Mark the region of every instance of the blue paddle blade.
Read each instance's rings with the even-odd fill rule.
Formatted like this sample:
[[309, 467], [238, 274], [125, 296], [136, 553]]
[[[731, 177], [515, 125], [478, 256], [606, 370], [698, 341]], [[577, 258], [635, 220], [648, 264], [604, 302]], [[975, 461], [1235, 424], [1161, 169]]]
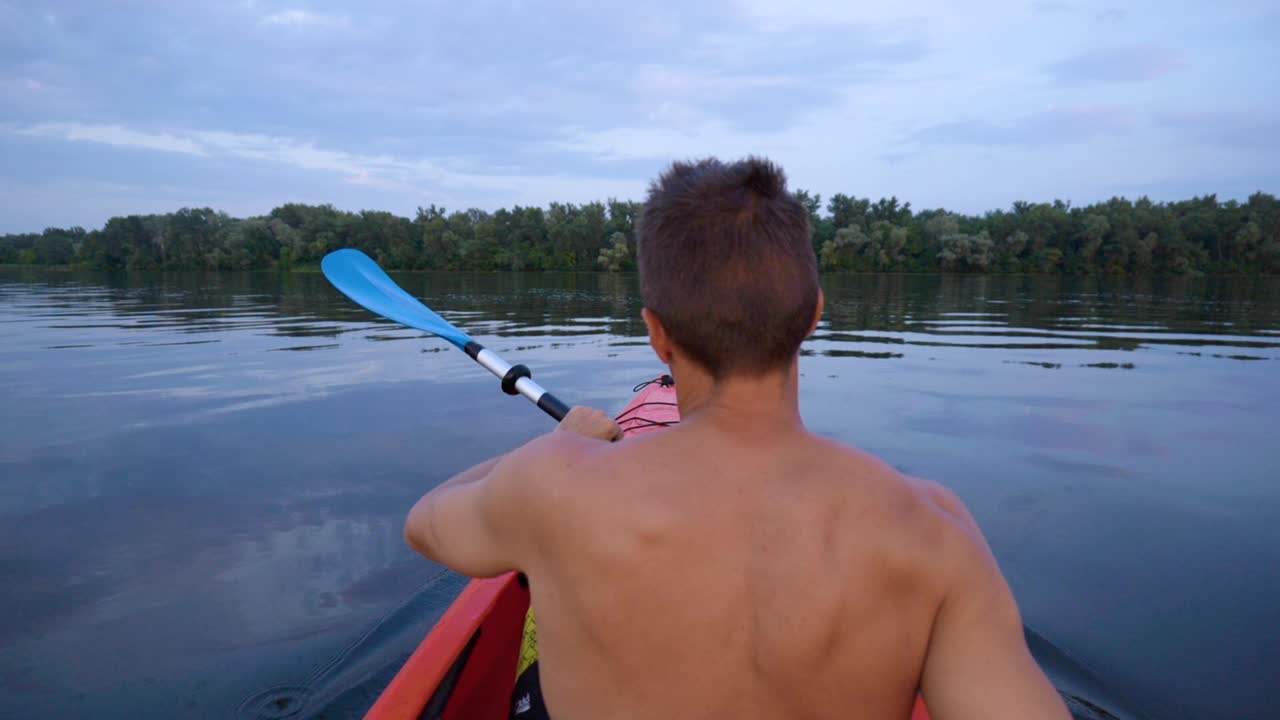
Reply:
[[461, 348], [471, 341], [470, 337], [403, 290], [367, 255], [356, 249], [341, 249], [328, 254], [321, 262], [323, 274], [340, 291], [352, 300], [371, 312], [404, 325], [436, 335]]

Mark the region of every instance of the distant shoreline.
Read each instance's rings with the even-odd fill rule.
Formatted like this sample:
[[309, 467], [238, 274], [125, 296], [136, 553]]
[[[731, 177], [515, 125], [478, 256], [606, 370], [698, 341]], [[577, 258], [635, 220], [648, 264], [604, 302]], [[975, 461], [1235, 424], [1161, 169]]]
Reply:
[[[346, 212], [329, 205], [285, 204], [262, 216], [240, 219], [210, 208], [185, 208], [166, 214], [111, 217], [101, 229], [49, 228], [40, 233], [0, 235], [0, 265], [77, 266], [103, 270], [272, 270], [314, 272], [327, 252], [348, 246], [366, 252], [387, 270], [526, 271], [625, 271], [637, 268], [637, 226], [645, 209], [641, 203], [611, 199], [605, 202], [449, 212], [437, 206], [420, 207], [413, 218], [373, 210]], [[1079, 208], [1062, 201], [1040, 203], [1016, 202], [1010, 209], [965, 216], [940, 209], [915, 210], [895, 197], [874, 201], [836, 193], [827, 202], [802, 190], [793, 195], [808, 216], [812, 249], [822, 272], [1103, 276], [1280, 274], [1280, 200], [1268, 193], [1256, 192], [1245, 201], [1220, 201], [1213, 195], [1169, 203], [1119, 198]]]
[[[951, 271], [936, 270], [914, 271], [891, 270], [879, 271], [847, 270], [820, 270], [820, 277], [860, 276], [919, 277], [936, 276], [959, 277], [1013, 277], [1082, 279], [1086, 278], [1125, 279], [1228, 278], [1275, 277], [1280, 276], [1277, 272], [1244, 272], [1210, 271], [1186, 273], [1150, 272], [1140, 274], [1126, 273], [1122, 274], [1097, 272], [1078, 274], [1055, 272]], [[248, 273], [295, 274], [304, 275], [321, 273], [320, 265], [286, 268], [211, 269], [207, 268], [161, 269], [94, 268], [86, 265], [53, 265], [0, 263], [0, 270], [31, 270], [61, 272], [80, 272], [135, 276], [176, 274], [191, 275], [230, 275]], [[451, 269], [389, 269], [388, 272], [399, 274], [465, 274], [484, 275], [551, 274], [560, 273], [627, 276], [638, 274], [634, 269], [618, 271], [595, 269], [541, 269], [519, 270]]]

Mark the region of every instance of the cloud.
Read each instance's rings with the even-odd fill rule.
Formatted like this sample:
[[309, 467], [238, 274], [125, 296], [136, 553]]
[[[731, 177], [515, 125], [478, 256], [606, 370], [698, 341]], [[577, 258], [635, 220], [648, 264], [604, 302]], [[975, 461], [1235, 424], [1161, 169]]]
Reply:
[[1145, 82], [1165, 76], [1181, 68], [1185, 64], [1181, 53], [1169, 49], [1151, 46], [1136, 46], [1105, 48], [1086, 51], [1047, 65], [1044, 70], [1052, 78], [1063, 84], [1100, 83], [1122, 83]]
[[707, 121], [676, 129], [672, 128], [641, 126], [626, 126], [596, 131], [566, 133], [566, 139], [552, 143], [556, 149], [585, 154], [602, 161], [635, 160], [641, 159], [663, 160], [711, 155], [736, 156], [766, 147], [777, 150], [779, 145], [776, 139], [760, 133], [737, 132], [716, 121]]
[[1054, 108], [1000, 124], [979, 120], [966, 120], [939, 124], [927, 127], [910, 136], [909, 142], [927, 145], [1025, 146], [1065, 145], [1082, 142], [1102, 135], [1126, 133], [1138, 123], [1134, 113], [1121, 109], [1105, 107], [1087, 108]]
[[309, 29], [345, 29], [350, 27], [350, 19], [344, 15], [327, 15], [300, 9], [289, 9], [271, 13], [263, 17], [258, 23], [263, 26], [277, 26], [296, 30]]
[[918, 32], [923, 31], [926, 24], [935, 24], [940, 27], [967, 27], [987, 23], [992, 16], [1008, 12], [1009, 0], [973, 0], [963, 3], [939, 2], [935, 0], [897, 0], [893, 2], [850, 2], [846, 0], [809, 0], [797, 3], [781, 3], [776, 0], [731, 0], [728, 12], [749, 19], [755, 29], [772, 33], [844, 26], [862, 26], [881, 31], [896, 27], [913, 27]]
[[554, 199], [577, 200], [598, 199], [593, 193], [605, 192], [614, 194], [641, 190], [644, 184], [637, 180], [630, 181], [566, 173], [485, 172], [447, 167], [448, 163], [420, 157], [400, 157], [387, 154], [372, 155], [322, 147], [310, 142], [287, 137], [208, 130], [178, 130], [152, 132], [111, 125], [94, 125], [74, 123], [49, 123], [28, 127], [7, 128], [10, 133], [196, 156], [213, 160], [232, 158], [336, 177], [344, 183], [406, 193], [477, 191], [496, 193], [525, 202], [536, 197], [539, 205]]
[[[647, 120], [646, 124], [682, 128], [713, 123], [744, 132], [780, 131], [792, 126], [807, 113], [834, 106], [853, 88], [881, 81], [927, 56], [930, 49], [923, 39], [894, 33], [876, 34], [864, 26], [815, 27], [803, 33], [761, 35], [741, 29], [706, 32], [694, 37], [691, 43], [668, 59], [643, 61], [614, 73], [610, 82], [621, 85], [625, 92], [615, 95], [624, 108], [629, 105], [637, 111], [630, 116]], [[606, 124], [582, 123], [587, 129], [616, 129], [617, 121]]]
[[1115, 7], [1090, 10], [1087, 2], [1078, 3], [1064, 2], [1056, 0], [1039, 0], [1031, 3], [1029, 7], [1034, 13], [1044, 15], [1076, 15], [1092, 13], [1092, 21], [1103, 23], [1111, 23], [1118, 22], [1126, 18], [1128, 13], [1125, 9]]
[[911, 151], [890, 151], [879, 154], [878, 158], [883, 162], [890, 166], [896, 166], [901, 165], [917, 157], [920, 153]]
[[1198, 111], [1178, 111], [1157, 113], [1154, 118], [1156, 126], [1179, 131], [1201, 143], [1239, 150], [1262, 151], [1280, 151], [1280, 114], [1257, 111]]
[[198, 155], [206, 154], [200, 144], [188, 138], [166, 133], [150, 133], [138, 131], [116, 125], [89, 125], [78, 123], [45, 123], [28, 127], [12, 129], [19, 134], [42, 137], [56, 137], [70, 141], [83, 141], [122, 147], [130, 147], [150, 150]]
[[201, 156], [225, 156], [286, 166], [301, 170], [336, 174], [347, 182], [403, 189], [415, 181], [440, 181], [447, 175], [432, 162], [419, 159], [407, 160], [385, 155], [368, 155], [317, 147], [312, 143], [291, 138], [258, 134], [203, 130], [152, 132], [113, 125], [93, 125], [77, 123], [49, 123], [15, 130], [20, 134], [39, 136]]
[[[689, 156], [764, 153], [784, 163], [799, 185], [827, 195], [861, 188], [950, 206], [958, 198], [979, 209], [1037, 189], [1055, 195], [1160, 177], [1199, 177], [1213, 191], [1206, 167], [1249, 168], [1238, 147], [1269, 148], [1280, 101], [1257, 80], [1257, 68], [1274, 66], [1276, 13], [1247, 0], [1178, 8], [1102, 0], [897, 0], [888, 4], [817, 0], [789, 4], [768, 0], [659, 0], [586, 6], [566, 0], [539, 3], [269, 0], [192, 4], [148, 2], [107, 9], [96, 3], [17, 3], [0, 0], [0, 24], [9, 42], [0, 54], [0, 158], [0, 181], [17, 187], [38, 179], [50, 202], [37, 214], [11, 196], [0, 199], [0, 220], [65, 224], [54, 198], [73, 197], [90, 182], [128, 186], [100, 196], [148, 212], [177, 199], [258, 212], [291, 200], [408, 210], [423, 202], [484, 207], [619, 195], [637, 197], [666, 160]], [[1151, 107], [1242, 113], [1246, 116], [1151, 119]], [[1001, 171], [984, 182], [955, 183], [976, 165]], [[99, 224], [105, 200], [73, 219]], [[1132, 34], [1158, 26], [1160, 36]]]
[[1037, 13], [1048, 14], [1053, 14], [1069, 12], [1076, 8], [1070, 3], [1053, 0], [1039, 0], [1030, 4], [1031, 9]]
[[410, 190], [415, 183], [441, 179], [442, 172], [428, 160], [405, 160], [386, 155], [366, 155], [318, 147], [312, 143], [284, 137], [216, 131], [195, 131], [190, 135], [213, 152], [220, 152], [239, 158], [286, 166], [306, 171], [328, 173], [341, 177], [344, 182], [387, 189]]
[[[567, 125], [600, 131], [623, 123], [700, 123], [711, 120], [744, 130], [783, 130], [809, 113], [838, 104], [849, 88], [880, 82], [928, 56], [931, 47], [925, 21], [898, 26], [870, 14], [865, 20], [808, 18], [804, 32], [780, 33], [761, 30], [758, 17], [733, 11], [736, 0], [658, 0], [587, 13], [561, 3], [509, 7], [483, 3], [445, 8], [372, 0], [355, 10], [319, 10], [302, 1], [272, 8], [265, 3], [214, 3], [193, 12], [162, 3], [143, 12], [105, 13], [83, 5], [60, 12], [62, 31], [49, 31], [34, 11], [14, 21], [14, 35], [28, 39], [6, 56], [22, 58], [16, 66], [0, 57], [0, 77], [27, 77], [64, 88], [72, 103], [58, 106], [27, 91], [20, 119], [38, 122], [61, 118], [139, 126], [200, 127], [299, 137], [374, 153], [388, 149], [432, 154], [468, 152], [508, 163], [535, 142], [555, 136]], [[916, 17], [926, 18], [925, 5], [915, 2]], [[25, 67], [37, 58], [46, 71]]]

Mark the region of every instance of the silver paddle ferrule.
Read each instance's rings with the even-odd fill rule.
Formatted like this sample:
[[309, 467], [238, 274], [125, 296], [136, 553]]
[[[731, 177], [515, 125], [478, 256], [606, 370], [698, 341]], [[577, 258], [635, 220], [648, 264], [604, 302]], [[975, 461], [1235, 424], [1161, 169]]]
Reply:
[[[495, 353], [487, 349], [482, 349], [474, 357], [475, 361], [500, 379], [505, 377], [513, 366], [508, 363]], [[546, 394], [546, 390], [528, 376], [517, 379], [514, 385], [517, 392], [536, 404]]]

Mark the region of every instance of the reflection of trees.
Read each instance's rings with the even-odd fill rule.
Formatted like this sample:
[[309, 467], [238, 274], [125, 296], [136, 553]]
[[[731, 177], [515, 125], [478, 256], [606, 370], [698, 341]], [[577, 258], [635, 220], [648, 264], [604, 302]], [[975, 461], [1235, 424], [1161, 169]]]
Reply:
[[[1128, 330], [1150, 334], [1250, 335], [1280, 327], [1280, 282], [1266, 277], [1181, 277], [865, 274], [830, 274], [821, 279], [828, 303], [823, 328], [831, 332], [858, 330], [926, 332], [941, 335], [974, 331], [948, 326], [984, 324], [986, 335], [1012, 331], [1098, 331], [1097, 342], [1108, 347], [1136, 348], [1138, 341], [1121, 337]], [[25, 297], [39, 295], [38, 304], [48, 312], [95, 315], [94, 326], [195, 333], [248, 329], [285, 337], [334, 337], [347, 332], [368, 332], [381, 321], [343, 298], [319, 273], [166, 273], [107, 276], [90, 272], [52, 272], [28, 269], [4, 274], [0, 281], [19, 280]], [[483, 273], [429, 272], [393, 274], [405, 289], [472, 334], [505, 337], [644, 336], [638, 285], [635, 273]]]
[[[949, 333], [947, 322], [988, 323], [988, 334], [1000, 335], [997, 325], [1048, 332], [1097, 330], [1100, 344], [1134, 348], [1137, 342], [1113, 337], [1118, 328], [1157, 334], [1249, 335], [1280, 327], [1280, 282], [1266, 277], [1181, 277], [865, 274], [829, 274], [822, 278], [827, 304], [824, 327], [828, 331], [872, 330]], [[98, 314], [95, 324], [133, 330], [164, 329], [185, 334], [252, 328], [268, 335], [295, 337], [333, 337], [348, 332], [368, 332], [379, 320], [344, 298], [318, 273], [165, 273], [110, 276], [89, 272], [53, 272], [28, 269], [4, 274], [0, 286], [3, 293], [5, 279], [20, 281], [27, 297], [38, 287], [39, 304], [50, 312]], [[477, 335], [570, 337], [602, 334], [624, 337], [644, 337], [637, 277], [632, 273], [486, 273], [426, 272], [393, 274], [403, 287], [464, 329]]]
[[[1103, 348], [1132, 349], [1144, 343], [1161, 343], [1161, 334], [1182, 345], [1215, 344], [1273, 347], [1275, 335], [1264, 333], [1280, 325], [1280, 282], [1268, 278], [1188, 277], [1140, 278], [1102, 277], [923, 275], [876, 275], [830, 275], [822, 278], [828, 306], [818, 338], [858, 331], [909, 332], [935, 334], [944, 344], [964, 344], [964, 335], [1037, 335], [1090, 339]], [[1197, 334], [1234, 336], [1226, 339], [1174, 337]]]

